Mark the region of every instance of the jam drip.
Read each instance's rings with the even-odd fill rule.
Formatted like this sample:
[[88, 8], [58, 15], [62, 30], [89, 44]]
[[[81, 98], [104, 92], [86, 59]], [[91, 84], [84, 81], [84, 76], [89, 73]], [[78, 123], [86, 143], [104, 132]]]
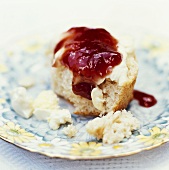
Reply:
[[[117, 45], [118, 41], [113, 37], [106, 30], [102, 29], [92, 29], [84, 27], [76, 27], [68, 30], [65, 35], [66, 35], [56, 46], [54, 50], [54, 55], [58, 51], [64, 46], [65, 50], [60, 59], [60, 62], [67, 67], [73, 72], [73, 76], [72, 89], [74, 93], [81, 96], [91, 100], [91, 93], [92, 89], [97, 85], [97, 81], [105, 77], [112, 72], [112, 69], [117, 65], [121, 63], [122, 59], [121, 54], [117, 50]], [[53, 67], [57, 67], [57, 62], [54, 62]]]
[[134, 93], [134, 99], [138, 100], [140, 105], [146, 107], [150, 107], [156, 104], [157, 102], [157, 101], [154, 96], [153, 96], [149, 94], [144, 93], [137, 90], [134, 90], [133, 95]]

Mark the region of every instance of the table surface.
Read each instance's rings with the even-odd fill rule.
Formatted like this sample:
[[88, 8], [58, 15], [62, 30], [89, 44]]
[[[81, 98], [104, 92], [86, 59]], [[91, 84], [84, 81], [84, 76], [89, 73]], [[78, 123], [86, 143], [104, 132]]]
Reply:
[[[35, 30], [47, 30], [60, 21], [64, 22], [69, 26], [80, 24], [85, 25], [90, 21], [97, 20], [101, 26], [105, 20], [112, 23], [123, 23], [125, 30], [125, 25], [130, 25], [134, 28], [138, 28], [139, 25], [146, 29], [154, 31], [169, 37], [169, 24], [168, 20], [169, 14], [169, 1], [165, 0], [148, 0], [137, 1], [133, 0], [120, 1], [112, 0], [87, 0], [83, 1], [75, 0], [68, 1], [64, 0], [60, 1], [48, 0], [50, 1], [42, 0], [15, 0], [11, 1], [7, 0], [4, 1], [0, 0], [0, 46], [2, 46], [10, 40], [18, 36], [24, 35], [28, 32]], [[116, 158], [104, 160], [87, 160], [75, 161], [50, 158], [36, 153], [32, 153], [17, 147], [2, 140], [0, 140], [0, 169], [5, 170], [15, 169], [19, 170], [44, 169], [97, 169], [138, 169], [169, 170], [169, 143], [152, 150], [142, 152], [138, 154], [126, 157]]]

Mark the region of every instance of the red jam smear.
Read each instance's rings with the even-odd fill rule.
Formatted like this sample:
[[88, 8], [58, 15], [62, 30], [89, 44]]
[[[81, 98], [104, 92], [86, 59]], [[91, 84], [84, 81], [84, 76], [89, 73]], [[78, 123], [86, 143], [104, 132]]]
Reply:
[[[92, 89], [96, 86], [97, 81], [105, 77], [112, 72], [112, 69], [116, 66], [121, 63], [122, 59], [121, 54], [117, 50], [118, 46], [117, 45], [118, 41], [108, 32], [104, 29], [98, 28], [99, 29], [94, 29], [83, 27], [75, 27], [68, 30], [65, 34], [66, 35], [56, 46], [54, 50], [54, 54], [64, 46], [65, 50], [60, 59], [60, 62], [67, 67], [73, 72], [73, 76], [72, 89], [75, 95], [79, 95], [90, 100], [91, 100], [91, 93]], [[53, 67], [57, 67], [57, 62], [53, 63]]]
[[81, 83], [76, 84], [72, 86], [72, 90], [74, 91], [76, 95], [79, 95], [88, 99], [91, 100], [91, 93], [92, 89], [96, 86], [93, 84], [85, 82], [81, 82]]
[[137, 91], [139, 90], [134, 90], [133, 95], [134, 93], [134, 99], [138, 100], [140, 105], [144, 107], [149, 107], [154, 106], [157, 102], [157, 101], [153, 95], [147, 94], [143, 92]]

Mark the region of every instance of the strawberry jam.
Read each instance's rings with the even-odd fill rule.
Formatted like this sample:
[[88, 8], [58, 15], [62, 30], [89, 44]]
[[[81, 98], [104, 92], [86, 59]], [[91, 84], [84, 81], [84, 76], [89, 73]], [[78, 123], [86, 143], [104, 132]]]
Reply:
[[[91, 100], [91, 93], [92, 89], [97, 85], [97, 81], [105, 77], [112, 72], [112, 69], [116, 66], [121, 63], [122, 59], [122, 55], [117, 51], [118, 46], [117, 45], [118, 41], [113, 37], [112, 37], [110, 33], [105, 30], [100, 28], [98, 29], [94, 29], [83, 27], [75, 27], [70, 29], [65, 33], [65, 37], [57, 44], [54, 50], [54, 54], [58, 52], [62, 47], [66, 50], [65, 51], [59, 59], [62, 64], [67, 67], [73, 72], [73, 76], [72, 89], [75, 95], [79, 95], [90, 100]], [[57, 67], [57, 61], [55, 61], [52, 67]]]
[[154, 96], [153, 96], [149, 94], [147, 94], [143, 92], [137, 91], [139, 90], [134, 90], [133, 95], [134, 93], [134, 99], [138, 100], [140, 105], [144, 107], [150, 107], [156, 104], [157, 102], [157, 101]]

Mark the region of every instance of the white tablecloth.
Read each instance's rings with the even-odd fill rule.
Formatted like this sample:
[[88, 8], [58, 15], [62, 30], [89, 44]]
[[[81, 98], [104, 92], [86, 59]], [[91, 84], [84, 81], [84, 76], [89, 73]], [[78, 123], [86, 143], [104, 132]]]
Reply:
[[105, 169], [105, 170], [109, 169], [124, 170], [128, 169], [131, 170], [138, 170], [136, 169], [143, 170], [151, 170], [168, 170], [169, 168], [169, 144], [166, 144], [158, 148], [149, 151], [145, 151], [135, 155], [125, 157], [117, 158], [102, 160], [78, 160], [76, 161], [59, 159], [55, 158], [49, 158], [45, 156], [36, 153], [32, 153], [28, 151], [24, 150], [1, 140], [0, 141], [0, 169], [5, 170], [12, 170], [10, 169], [17, 170], [48, 170], [46, 169], [53, 170], [66, 170], [70, 169], [75, 170], [81, 170], [85, 169], [96, 170]]
[[[2, 45], [14, 37], [24, 34], [33, 30], [45, 30], [50, 29], [51, 25], [62, 21], [66, 23], [70, 26], [74, 26], [77, 22], [84, 25], [93, 18], [100, 22], [98, 26], [102, 26], [102, 21], [106, 20], [112, 24], [117, 22], [123, 23], [125, 30], [125, 25], [131, 25], [134, 27], [139, 25], [147, 29], [169, 36], [169, 4], [167, 0], [148, 0], [150, 1], [144, 0], [141, 1], [129, 0], [124, 1], [120, 0], [87, 0], [81, 1], [77, 0], [65, 1], [67, 0], [55, 1], [32, 0], [26, 1], [22, 0], [4, 1], [0, 0], [0, 45]], [[18, 170], [35, 170], [58, 169], [56, 170], [65, 169], [72, 169], [76, 170], [91, 169], [118, 169], [122, 170], [125, 169], [134, 169], [169, 170], [169, 144], [166, 144], [158, 148], [140, 153], [135, 155], [125, 157], [102, 160], [84, 160], [78, 161], [65, 160], [54, 158], [49, 158], [45, 156], [29, 152], [1, 140], [0, 141], [0, 169], [5, 170], [15, 169]]]

